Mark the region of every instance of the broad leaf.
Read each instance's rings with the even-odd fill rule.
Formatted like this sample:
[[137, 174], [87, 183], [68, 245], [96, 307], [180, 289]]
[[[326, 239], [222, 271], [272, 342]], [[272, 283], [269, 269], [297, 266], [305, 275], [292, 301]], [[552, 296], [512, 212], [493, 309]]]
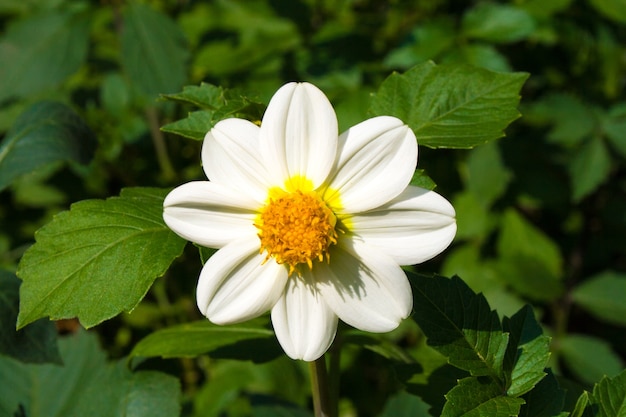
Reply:
[[563, 409], [566, 391], [560, 387], [556, 378], [550, 369], [546, 369], [546, 376], [529, 392], [522, 396], [526, 403], [522, 407], [519, 417], [553, 417], [560, 416]]
[[197, 140], [203, 140], [207, 133], [216, 123], [213, 118], [213, 113], [209, 111], [196, 111], [189, 113], [188, 117], [165, 125], [161, 127], [161, 130], [168, 133], [172, 133], [187, 138]]
[[623, 0], [589, 0], [589, 3], [599, 12], [608, 18], [623, 24], [626, 23], [626, 5]]
[[595, 316], [609, 323], [626, 326], [626, 303], [624, 303], [624, 296], [626, 293], [626, 274], [621, 274], [613, 272], [604, 272], [589, 279], [576, 287], [572, 294], [573, 300], [578, 304], [590, 312]]
[[569, 162], [568, 167], [572, 192], [572, 198], [576, 203], [593, 192], [603, 183], [608, 179], [611, 169], [611, 158], [606, 145], [600, 137], [594, 136], [587, 141], [580, 147], [576, 149]]
[[82, 331], [77, 334], [62, 338], [59, 343], [62, 358], [64, 366], [48, 365], [27, 365], [0, 356], [0, 380], [12, 382], [0, 384], [0, 416], [20, 415], [18, 410], [30, 417], [117, 417], [149, 415], [153, 417], [174, 417], [179, 415], [180, 386], [175, 378], [158, 372], [150, 371], [130, 372], [123, 361], [116, 363], [107, 363], [105, 354], [97, 345], [97, 337]]
[[465, 65], [438, 65], [428, 62], [415, 67], [403, 74], [394, 73], [387, 78], [373, 97], [370, 110], [373, 115], [389, 115], [398, 117], [410, 126], [416, 134], [419, 144], [437, 148], [471, 148], [503, 136], [503, 130], [520, 115], [516, 108], [520, 100], [519, 92], [522, 85], [529, 75], [525, 73], [498, 73]]
[[12, 272], [0, 270], [0, 354], [10, 356], [23, 362], [36, 363], [51, 362], [60, 363], [61, 359], [58, 350], [56, 336], [57, 332], [54, 324], [44, 318], [16, 332], [15, 327], [19, 309], [19, 289], [21, 282]]
[[382, 413], [377, 416], [379, 417], [428, 417], [428, 407], [419, 397], [403, 392], [399, 392], [399, 393], [390, 398], [386, 403]]
[[494, 3], [480, 3], [468, 11], [464, 14], [462, 22], [462, 30], [464, 35], [470, 38], [503, 43], [515, 42], [523, 39], [529, 36], [535, 29], [535, 21], [529, 13], [522, 9], [514, 6]]
[[71, 109], [64, 104], [53, 102], [40, 102], [33, 105], [23, 112], [6, 135], [0, 146], [0, 190], [4, 189], [20, 176], [52, 163], [62, 161], [66, 162], [70, 161], [85, 164], [90, 161], [94, 153], [97, 142], [93, 133], [81, 118]]
[[612, 349], [609, 343], [601, 339], [585, 335], [569, 334], [559, 341], [558, 346], [564, 362], [569, 368], [580, 380], [589, 384], [596, 382], [605, 375], [610, 377], [618, 374], [623, 368], [623, 364], [620, 358]]
[[509, 319], [505, 318], [503, 322], [503, 329], [509, 333], [509, 343], [505, 360], [505, 367], [510, 373], [509, 385], [507, 389], [507, 395], [516, 397], [524, 394], [532, 389], [546, 374], [544, 370], [550, 356], [549, 346], [550, 338], [542, 335], [542, 330], [535, 318], [531, 306], [526, 306]]
[[428, 338], [428, 344], [449, 358], [449, 363], [476, 376], [487, 375], [499, 380], [503, 377], [503, 361], [508, 341], [508, 335], [503, 333], [497, 313], [491, 310], [483, 295], [474, 293], [462, 280], [456, 277], [449, 279], [438, 276], [430, 277], [414, 274], [409, 274], [414, 296], [414, 313], [413, 317]]
[[[216, 325], [206, 320], [165, 328], [152, 333], [140, 341], [134, 348], [130, 355], [132, 357], [152, 357], [159, 356], [164, 358], [179, 357], [192, 357], [217, 351], [219, 357], [223, 357], [229, 353], [233, 356], [237, 351], [237, 344], [244, 342], [252, 342], [246, 346], [251, 347], [248, 357], [241, 359], [258, 359], [262, 361], [266, 358], [272, 359], [283, 353], [276, 342], [273, 332], [265, 327], [266, 320], [260, 319], [236, 325], [222, 326]], [[260, 352], [262, 346], [267, 352]]]
[[36, 242], [24, 255], [18, 267], [18, 276], [23, 280], [17, 326], [21, 327], [41, 317], [49, 316], [53, 319], [77, 317], [84, 326], [91, 327], [124, 311], [130, 311], [140, 302], [156, 278], [163, 275], [173, 260], [182, 253], [185, 242], [167, 228], [162, 219], [162, 203], [167, 190], [150, 188], [132, 188], [123, 190], [121, 196], [102, 200], [88, 200], [73, 204], [70, 210], [61, 213], [35, 234]]
[[508, 184], [513, 174], [504, 166], [497, 143], [490, 143], [486, 145], [472, 150], [467, 160], [466, 181], [468, 190], [477, 197], [485, 208], [490, 207], [494, 202], [498, 198], [505, 192]]
[[597, 405], [598, 410], [597, 417], [622, 417], [626, 416], [626, 369], [613, 378], [605, 377], [599, 382], [594, 387], [591, 399], [592, 404]]
[[495, 383], [492, 379], [484, 377], [468, 377], [459, 381], [458, 385], [445, 395], [447, 401], [444, 406], [441, 417], [481, 417], [485, 416], [494, 417], [506, 417], [517, 416], [524, 401], [523, 399], [504, 396], [502, 392], [502, 387]]
[[0, 103], [12, 97], [25, 97], [56, 86], [79, 69], [85, 60], [89, 38], [89, 18], [86, 12], [76, 12], [76, 8], [69, 7], [64, 11], [50, 9], [9, 26], [4, 37], [0, 41]]
[[124, 24], [121, 39], [121, 59], [125, 70], [133, 83], [140, 88], [142, 92], [150, 96], [155, 97], [162, 93], [174, 92], [181, 88], [187, 78], [187, 72], [186, 65], [189, 54], [184, 36], [180, 28], [167, 16], [141, 3], [135, 2], [130, 2], [124, 11]]

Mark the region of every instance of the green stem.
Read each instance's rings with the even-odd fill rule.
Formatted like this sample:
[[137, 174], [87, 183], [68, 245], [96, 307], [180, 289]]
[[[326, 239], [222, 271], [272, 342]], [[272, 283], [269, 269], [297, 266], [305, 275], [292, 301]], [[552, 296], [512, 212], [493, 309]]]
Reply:
[[328, 382], [326, 364], [324, 355], [322, 357], [313, 362], [309, 362], [311, 382], [311, 386], [313, 398], [315, 417], [335, 417], [331, 412], [331, 406], [330, 402]]
[[160, 129], [158, 116], [156, 108], [152, 107], [146, 108], [146, 115], [158, 162], [163, 176], [166, 181], [172, 181], [175, 177], [175, 172], [171, 163], [167, 150], [163, 134]]

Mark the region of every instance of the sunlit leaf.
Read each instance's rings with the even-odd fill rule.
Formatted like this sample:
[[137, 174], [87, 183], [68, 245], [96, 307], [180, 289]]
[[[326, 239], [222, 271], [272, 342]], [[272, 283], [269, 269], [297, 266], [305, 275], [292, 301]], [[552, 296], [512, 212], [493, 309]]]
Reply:
[[[0, 416], [25, 415], [29, 417], [121, 417], [130, 416], [175, 417], [179, 415], [180, 387], [177, 379], [162, 373], [153, 371], [130, 372], [123, 361], [116, 363], [107, 363], [105, 354], [97, 345], [97, 336], [84, 332], [61, 338], [59, 345], [64, 366], [50, 365], [27, 365], [0, 356], [0, 380], [12, 382], [0, 384]], [[20, 408], [24, 414], [19, 414]]]
[[57, 348], [56, 329], [53, 323], [44, 319], [38, 321], [18, 331], [15, 330], [19, 307], [19, 288], [21, 281], [11, 272], [0, 270], [0, 355], [7, 355], [23, 362], [36, 363], [51, 362], [60, 363], [61, 359]]
[[605, 377], [595, 385], [591, 396], [593, 404], [597, 405], [598, 410], [597, 417], [622, 417], [626, 415], [626, 369], [613, 378]]
[[23, 112], [7, 133], [0, 146], [0, 190], [4, 189], [18, 177], [44, 166], [57, 162], [76, 162], [84, 165], [90, 161], [94, 153], [96, 145], [96, 138], [84, 121], [71, 109], [64, 104], [53, 102], [40, 102], [33, 105]]
[[469, 377], [463, 379], [445, 396], [447, 400], [442, 411], [441, 417], [479, 417], [483, 416], [496, 417], [509, 417], [518, 415], [521, 405], [524, 404], [524, 400], [520, 398], [514, 398], [503, 395], [502, 387], [489, 378], [481, 378]]
[[621, 274], [613, 272], [605, 272], [588, 279], [574, 289], [572, 296], [575, 302], [583, 307], [599, 318], [607, 322], [626, 326], [626, 304], [623, 297], [626, 293], [626, 274]]
[[242, 324], [223, 326], [216, 325], [206, 320], [174, 326], [155, 331], [140, 341], [134, 348], [129, 356], [152, 357], [158, 356], [166, 358], [177, 357], [193, 357], [203, 354], [209, 354], [223, 347], [223, 351], [218, 353], [220, 357], [226, 357], [229, 350], [233, 354], [236, 350], [236, 344], [247, 341], [253, 342], [246, 345], [248, 347], [256, 347], [256, 349], [250, 349], [249, 357], [241, 359], [252, 359], [260, 357], [262, 347], [269, 348], [264, 357], [274, 358], [283, 352], [276, 342], [273, 332], [265, 327], [266, 320], [249, 321]]
[[78, 8], [68, 7], [62, 12], [59, 8], [31, 16], [10, 25], [0, 43], [0, 103], [12, 97], [24, 97], [54, 87], [78, 70], [85, 60], [89, 39], [89, 16]]
[[373, 115], [390, 115], [398, 117], [410, 126], [416, 134], [419, 144], [437, 148], [471, 148], [502, 136], [507, 125], [520, 116], [516, 108], [520, 98], [519, 93], [521, 86], [528, 77], [527, 73], [499, 73], [464, 65], [435, 65], [431, 61], [417, 66], [403, 74], [394, 73], [387, 78], [373, 97], [370, 110]]
[[41, 317], [49, 316], [53, 319], [78, 317], [84, 326], [91, 327], [124, 311], [132, 310], [144, 296], [156, 278], [163, 275], [173, 260], [182, 253], [185, 242], [167, 228], [162, 218], [162, 202], [168, 190], [148, 188], [130, 188], [122, 191], [121, 196], [102, 200], [87, 200], [73, 204], [70, 210], [61, 213], [35, 234], [36, 242], [24, 255], [19, 265], [18, 276], [24, 281], [20, 290], [20, 311], [17, 324], [21, 327]]

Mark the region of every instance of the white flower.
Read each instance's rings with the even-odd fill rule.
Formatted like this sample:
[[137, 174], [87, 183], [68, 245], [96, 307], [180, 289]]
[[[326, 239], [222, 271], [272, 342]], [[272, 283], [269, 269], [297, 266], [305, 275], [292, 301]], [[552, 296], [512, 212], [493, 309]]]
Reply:
[[210, 181], [189, 182], [173, 190], [164, 201], [164, 220], [171, 229], [184, 238], [201, 245], [219, 249], [203, 266], [197, 289], [197, 304], [202, 313], [215, 324], [228, 324], [248, 320], [271, 310], [272, 323], [281, 346], [291, 358], [312, 361], [322, 356], [335, 338], [338, 318], [356, 328], [371, 332], [386, 332], [394, 329], [412, 310], [412, 290], [400, 266], [420, 263], [437, 255], [449, 245], [456, 232], [455, 211], [448, 201], [436, 193], [409, 185], [417, 163], [417, 143], [413, 132], [397, 118], [382, 116], [363, 121], [339, 136], [336, 115], [326, 96], [312, 84], [290, 83], [279, 89], [270, 101], [260, 127], [246, 120], [232, 118], [221, 121], [205, 136], [202, 152], [203, 168]]

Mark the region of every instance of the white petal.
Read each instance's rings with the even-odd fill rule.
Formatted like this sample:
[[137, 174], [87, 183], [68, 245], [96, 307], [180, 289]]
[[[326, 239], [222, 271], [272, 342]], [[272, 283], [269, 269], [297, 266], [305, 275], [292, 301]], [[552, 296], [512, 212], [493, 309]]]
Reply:
[[217, 324], [227, 324], [241, 322], [258, 316], [271, 309], [280, 297], [285, 288], [288, 273], [286, 268], [270, 260], [264, 263], [265, 255], [259, 254], [259, 240], [257, 236], [251, 236], [233, 242], [216, 252], [205, 264], [200, 275], [197, 290], [197, 303], [200, 310], [211, 321]]
[[350, 218], [351, 232], [357, 235], [367, 244], [376, 247], [388, 254], [400, 265], [411, 265], [423, 262], [436, 256], [449, 246], [456, 234], [455, 210], [445, 198], [435, 192], [416, 187], [409, 186], [405, 191], [389, 203], [373, 210], [355, 215]]
[[280, 88], [271, 99], [262, 121], [260, 132], [261, 150], [267, 168], [275, 185], [282, 186], [286, 179], [296, 176], [303, 176], [312, 181], [316, 188], [326, 179], [335, 159], [337, 148], [338, 129], [335, 112], [325, 95], [316, 87], [307, 83], [289, 83]]
[[395, 329], [403, 318], [409, 317], [412, 307], [412, 294], [409, 282], [401, 268], [387, 255], [358, 241], [345, 240], [330, 254], [330, 265], [320, 263], [315, 265], [314, 273], [321, 293], [324, 299], [341, 320], [354, 327], [368, 332], [386, 332]]
[[260, 156], [259, 137], [259, 127], [246, 120], [233, 118], [220, 121], [206, 135], [203, 143], [202, 154], [203, 167], [208, 178], [213, 182], [217, 182], [246, 193], [256, 200], [262, 203], [266, 200], [268, 184], [267, 174]]
[[219, 184], [206, 181], [198, 181], [184, 184], [171, 191], [164, 200], [164, 207], [163, 218], [168, 227], [185, 239], [204, 246], [215, 248], [219, 248], [234, 240], [246, 235], [253, 235], [258, 232], [253, 224], [259, 203], [241, 193], [236, 192]]
[[354, 213], [378, 207], [400, 194], [410, 182], [417, 163], [417, 144], [414, 132], [395, 117], [382, 116], [367, 120], [351, 128], [339, 137], [339, 155], [337, 163], [333, 170], [334, 174], [329, 180], [329, 188], [323, 198], [332, 204], [334, 193], [339, 192], [342, 212]]
[[288, 280], [287, 287], [283, 295], [273, 308], [271, 315], [273, 326], [278, 340], [285, 351], [292, 359], [301, 359], [307, 361], [313, 361], [319, 358], [328, 350], [334, 339], [337, 327], [337, 317], [324, 301], [314, 286], [310, 285], [310, 279], [305, 280], [301, 277], [294, 276]]

